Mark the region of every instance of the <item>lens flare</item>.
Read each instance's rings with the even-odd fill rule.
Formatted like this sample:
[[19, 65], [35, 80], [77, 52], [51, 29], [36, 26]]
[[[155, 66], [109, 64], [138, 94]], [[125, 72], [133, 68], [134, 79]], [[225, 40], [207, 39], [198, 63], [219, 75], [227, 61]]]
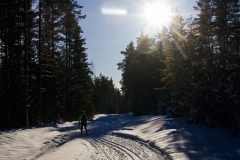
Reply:
[[113, 15], [127, 15], [127, 10], [126, 9], [122, 9], [108, 8], [102, 8], [101, 10], [102, 14]]
[[105, 15], [120, 15], [122, 16], [127, 15], [128, 12], [127, 11], [125, 4], [121, 3], [123, 2], [113, 1], [110, 1], [103, 3], [101, 9], [101, 13]]

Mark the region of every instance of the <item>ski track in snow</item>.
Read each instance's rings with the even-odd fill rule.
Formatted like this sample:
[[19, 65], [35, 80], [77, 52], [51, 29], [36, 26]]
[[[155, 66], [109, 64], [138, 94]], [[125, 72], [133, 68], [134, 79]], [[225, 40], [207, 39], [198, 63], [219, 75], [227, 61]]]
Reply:
[[107, 135], [103, 137], [95, 139], [96, 138], [77, 138], [70, 141], [62, 145], [62, 146], [51, 149], [38, 158], [38, 160], [64, 160], [66, 159], [71, 160], [83, 160], [81, 159], [90, 160], [109, 160], [107, 159], [122, 160], [163, 160], [159, 152], [155, 150], [149, 146], [142, 143], [112, 135]]

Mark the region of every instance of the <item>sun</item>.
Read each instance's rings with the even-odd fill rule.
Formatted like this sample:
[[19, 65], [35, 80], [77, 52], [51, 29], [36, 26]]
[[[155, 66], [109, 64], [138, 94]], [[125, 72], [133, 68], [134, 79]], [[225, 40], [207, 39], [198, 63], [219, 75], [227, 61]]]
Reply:
[[172, 15], [172, 8], [170, 3], [169, 5], [166, 1], [162, 0], [155, 0], [157, 1], [153, 1], [149, 2], [145, 5], [143, 15], [145, 20], [148, 24], [148, 25], [157, 27], [161, 27], [165, 26], [170, 22]]

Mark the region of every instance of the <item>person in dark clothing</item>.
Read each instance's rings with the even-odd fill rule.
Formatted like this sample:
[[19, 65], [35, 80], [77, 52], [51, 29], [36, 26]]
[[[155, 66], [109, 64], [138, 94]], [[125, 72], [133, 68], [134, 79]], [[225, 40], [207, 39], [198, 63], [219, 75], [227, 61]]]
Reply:
[[85, 128], [86, 134], [87, 135], [88, 135], [87, 124], [88, 118], [84, 110], [80, 115], [79, 118], [79, 123], [81, 123], [81, 134], [82, 136], [83, 126]]

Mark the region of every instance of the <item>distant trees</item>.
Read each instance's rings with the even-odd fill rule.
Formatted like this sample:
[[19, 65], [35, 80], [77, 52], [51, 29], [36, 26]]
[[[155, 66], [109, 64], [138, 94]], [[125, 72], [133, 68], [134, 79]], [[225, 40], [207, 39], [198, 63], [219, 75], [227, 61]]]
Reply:
[[[137, 47], [134, 46], [132, 41], [127, 47], [125, 51], [121, 52], [125, 57], [123, 61], [118, 63], [118, 67], [122, 72], [122, 79], [121, 81], [123, 94], [125, 99], [131, 107], [135, 115], [146, 114], [158, 107], [157, 112], [166, 112], [171, 113], [171, 116], [185, 116], [187, 121], [191, 123], [203, 122], [210, 126], [221, 125], [225, 126], [228, 125], [239, 127], [240, 113], [239, 102], [239, 69], [240, 59], [239, 26], [240, 22], [239, 1], [235, 0], [222, 0], [221, 2], [214, 0], [198, 0], [194, 9], [200, 12], [196, 18], [191, 17], [187, 20], [183, 19], [178, 11], [176, 11], [168, 28], [165, 28], [153, 38], [141, 35], [137, 40]], [[158, 103], [152, 99], [148, 101], [148, 94], [150, 93], [158, 99]], [[153, 108], [151, 102], [155, 104]]]
[[99, 76], [100, 77], [94, 77], [93, 86], [93, 99], [94, 113], [102, 113], [113, 114], [119, 113], [120, 107], [122, 106], [119, 106], [121, 98], [121, 94], [119, 90], [114, 86], [113, 81], [112, 79], [102, 75], [101, 73]]

